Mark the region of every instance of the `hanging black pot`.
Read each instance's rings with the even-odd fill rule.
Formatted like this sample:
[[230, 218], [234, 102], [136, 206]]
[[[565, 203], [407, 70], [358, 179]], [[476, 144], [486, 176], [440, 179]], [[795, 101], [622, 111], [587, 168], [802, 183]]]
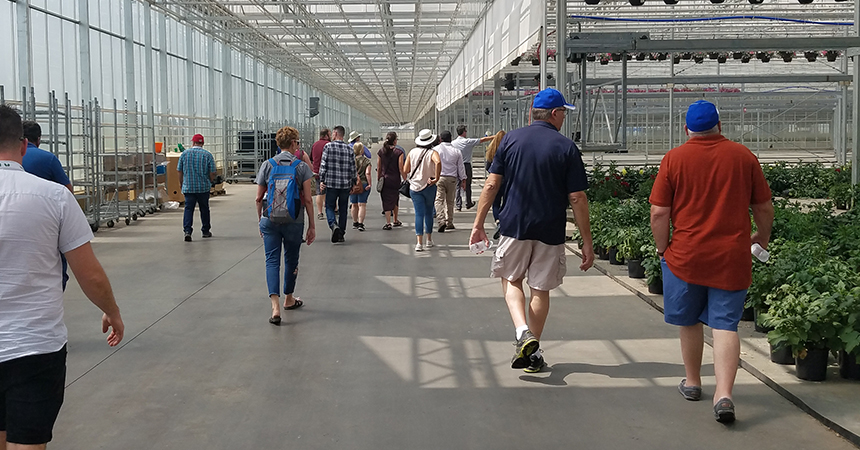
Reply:
[[767, 333], [773, 330], [773, 327], [769, 327], [759, 323], [759, 318], [762, 311], [758, 309], [754, 309], [754, 328], [756, 332]]
[[645, 273], [645, 269], [642, 265], [640, 260], [632, 259], [627, 261], [628, 277], [636, 279], [642, 279], [646, 277]]
[[662, 295], [663, 293], [663, 284], [662, 279], [657, 278], [653, 283], [649, 283], [648, 286], [648, 292], [652, 294], [658, 295]]
[[860, 380], [860, 364], [857, 363], [858, 351], [857, 349], [852, 353], [848, 353], [841, 349], [839, 354], [840, 364], [840, 375], [842, 378], [854, 380]]
[[618, 257], [618, 252], [617, 248], [613, 247], [608, 249], [608, 259], [610, 264], [613, 265], [623, 265], [624, 263], [624, 259]]
[[[796, 356], [795, 360], [797, 377], [804, 380], [811, 381], [823, 381], [826, 379], [829, 350], [826, 348], [808, 348], [804, 359]], [[806, 344], [810, 347], [812, 345]]]
[[777, 364], [786, 365], [795, 364], [795, 359], [792, 353], [790, 345], [783, 344], [776, 348], [775, 349], [771, 343], [770, 348], [770, 360]]
[[597, 255], [597, 258], [601, 260], [608, 260], [609, 258], [609, 254], [606, 248], [597, 246], [596, 248], [595, 246], [595, 251]]

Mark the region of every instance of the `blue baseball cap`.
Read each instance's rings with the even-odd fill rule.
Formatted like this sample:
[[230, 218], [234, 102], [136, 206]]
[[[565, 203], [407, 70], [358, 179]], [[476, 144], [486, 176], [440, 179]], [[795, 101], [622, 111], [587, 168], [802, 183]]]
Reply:
[[698, 100], [690, 105], [686, 114], [686, 124], [689, 131], [694, 132], [700, 132], [709, 130], [716, 126], [720, 120], [716, 106], [712, 103], [704, 100]]
[[566, 102], [561, 92], [552, 88], [548, 88], [541, 91], [534, 97], [533, 108], [540, 109], [552, 109], [562, 107], [572, 110], [574, 110], [576, 106], [566, 103]]

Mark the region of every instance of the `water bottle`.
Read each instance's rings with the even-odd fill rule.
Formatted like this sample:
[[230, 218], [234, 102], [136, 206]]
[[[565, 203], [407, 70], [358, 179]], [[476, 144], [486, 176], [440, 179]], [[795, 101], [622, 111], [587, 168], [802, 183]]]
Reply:
[[489, 249], [493, 247], [493, 242], [490, 240], [488, 245], [486, 241], [482, 240], [477, 242], [470, 245], [470, 250], [475, 254], [480, 254]]
[[759, 243], [753, 243], [751, 247], [751, 251], [752, 255], [756, 257], [760, 261], [764, 263], [769, 260], [769, 252], [763, 248]]

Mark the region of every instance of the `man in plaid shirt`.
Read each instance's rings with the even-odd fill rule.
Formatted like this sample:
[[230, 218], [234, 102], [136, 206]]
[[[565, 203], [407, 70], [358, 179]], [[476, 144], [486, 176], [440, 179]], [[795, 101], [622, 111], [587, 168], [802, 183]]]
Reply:
[[216, 176], [216, 168], [214, 158], [211, 153], [203, 148], [204, 142], [203, 136], [196, 133], [192, 139], [192, 147], [181, 154], [177, 168], [182, 192], [185, 198], [185, 204], [183, 224], [185, 242], [192, 242], [193, 218], [195, 206], [199, 204], [203, 238], [212, 238], [210, 220], [209, 197], [211, 185]]
[[[347, 221], [347, 204], [350, 190], [357, 179], [354, 151], [348, 144], [344, 142], [345, 130], [344, 126], [336, 126], [333, 130], [333, 140], [324, 147], [319, 173], [320, 177], [320, 184], [326, 193], [325, 205], [327, 222], [332, 231], [331, 243], [344, 242], [345, 229]], [[335, 207], [339, 208], [337, 220], [335, 216]]]

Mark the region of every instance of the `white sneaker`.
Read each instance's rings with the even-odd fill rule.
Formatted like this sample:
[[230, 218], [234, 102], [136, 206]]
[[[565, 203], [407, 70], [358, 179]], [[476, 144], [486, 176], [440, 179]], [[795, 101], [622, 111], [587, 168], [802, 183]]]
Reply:
[[433, 248], [434, 246], [434, 244], [432, 240], [430, 240], [425, 244], [425, 248]]
[[423, 244], [416, 244], [415, 249], [416, 252], [421, 252], [425, 249], [424, 248], [422, 245]]

